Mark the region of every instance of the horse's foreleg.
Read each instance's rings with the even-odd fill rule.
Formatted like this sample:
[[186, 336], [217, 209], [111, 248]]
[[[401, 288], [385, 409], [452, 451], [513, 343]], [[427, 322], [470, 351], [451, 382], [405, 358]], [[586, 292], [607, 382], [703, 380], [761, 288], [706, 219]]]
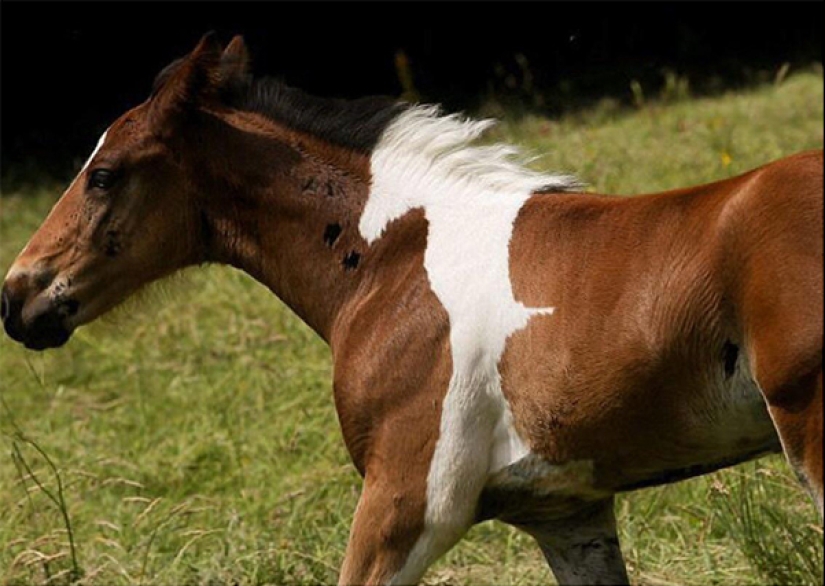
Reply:
[[339, 581], [340, 585], [416, 584], [431, 564], [453, 546], [465, 533], [467, 526], [437, 525], [426, 522], [426, 507], [425, 494], [417, 483], [400, 475], [394, 478], [371, 479], [368, 474], [355, 515]]
[[595, 504], [569, 518], [522, 527], [536, 539], [558, 582], [562, 585], [619, 585], [628, 584], [628, 578], [618, 539], [613, 508], [613, 498]]
[[388, 584], [405, 564], [410, 552], [423, 529], [423, 494], [417, 494], [408, 487], [394, 485], [390, 482], [380, 482], [368, 477], [356, 509], [346, 553], [339, 580], [339, 585], [371, 585]]
[[[486, 468], [450, 448], [450, 442], [445, 442], [443, 433], [437, 443], [425, 437], [415, 437], [413, 431], [420, 431], [426, 427], [422, 424], [403, 433], [394, 433], [370, 447], [370, 460], [367, 464], [363, 490], [355, 514], [339, 584], [377, 585], [417, 583], [431, 564], [453, 546], [472, 524]], [[415, 412], [410, 412], [401, 419], [408, 422], [418, 421]], [[482, 452], [482, 464], [486, 461]]]

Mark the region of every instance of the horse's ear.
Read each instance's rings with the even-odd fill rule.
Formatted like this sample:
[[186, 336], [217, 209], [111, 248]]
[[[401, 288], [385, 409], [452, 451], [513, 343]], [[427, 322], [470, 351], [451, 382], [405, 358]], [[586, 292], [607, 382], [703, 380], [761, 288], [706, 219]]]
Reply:
[[250, 57], [245, 42], [241, 36], [237, 35], [229, 42], [220, 59], [221, 75], [220, 86], [231, 86], [237, 84], [244, 83], [247, 79], [249, 75], [249, 69]]
[[194, 108], [217, 95], [222, 80], [221, 65], [222, 50], [213, 33], [207, 33], [189, 54], [166, 67], [157, 77], [150, 101], [150, 114], [153, 124], [163, 126], [169, 123], [174, 116]]

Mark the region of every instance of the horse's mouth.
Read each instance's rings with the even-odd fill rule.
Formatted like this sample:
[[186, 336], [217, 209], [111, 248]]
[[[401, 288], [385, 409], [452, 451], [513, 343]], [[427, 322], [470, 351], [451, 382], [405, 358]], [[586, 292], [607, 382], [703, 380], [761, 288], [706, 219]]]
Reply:
[[3, 325], [8, 336], [31, 350], [42, 350], [59, 347], [65, 344], [71, 336], [72, 330], [63, 325], [62, 318], [54, 319], [50, 316], [41, 316], [29, 327], [24, 327], [19, 320], [4, 320]]
[[64, 328], [50, 328], [50, 329], [37, 332], [36, 335], [26, 337], [22, 342], [27, 349], [40, 351], [51, 348], [57, 348], [62, 346], [70, 339], [72, 332]]
[[15, 299], [4, 290], [0, 299], [0, 317], [7, 335], [14, 340], [23, 344], [26, 348], [38, 351], [63, 346], [71, 336], [73, 329], [66, 325], [67, 311], [63, 302], [36, 313], [24, 321], [22, 303]]

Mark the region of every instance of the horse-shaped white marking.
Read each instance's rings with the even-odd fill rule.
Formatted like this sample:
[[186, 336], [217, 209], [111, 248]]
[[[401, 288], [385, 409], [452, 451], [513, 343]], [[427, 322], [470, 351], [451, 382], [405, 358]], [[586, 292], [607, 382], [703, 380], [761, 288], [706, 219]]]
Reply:
[[369, 244], [378, 239], [391, 222], [413, 209], [422, 208], [429, 224], [424, 263], [431, 287], [449, 316], [453, 371], [442, 409], [439, 436], [427, 480], [427, 504], [424, 531], [393, 583], [405, 583], [416, 578], [438, 553], [461, 537], [472, 522], [476, 500], [489, 476], [528, 455], [529, 449], [513, 427], [511, 410], [502, 393], [498, 364], [509, 336], [526, 325], [533, 315], [552, 315], [554, 308], [528, 308], [514, 298], [509, 272], [509, 244], [518, 212], [532, 193], [544, 189], [569, 190], [578, 185], [572, 178], [545, 175], [526, 169], [513, 158], [519, 151], [509, 146], [468, 147], [493, 122], [489, 121], [466, 121], [454, 116], [439, 116], [436, 107], [415, 107], [402, 114], [387, 128], [371, 157], [372, 187], [358, 228]]

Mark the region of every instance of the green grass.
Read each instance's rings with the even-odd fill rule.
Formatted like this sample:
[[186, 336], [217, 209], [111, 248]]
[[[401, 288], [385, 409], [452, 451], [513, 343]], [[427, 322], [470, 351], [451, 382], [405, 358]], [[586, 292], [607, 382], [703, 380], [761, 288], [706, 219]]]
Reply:
[[[30, 353], [3, 337], [0, 346], [0, 584], [63, 584], [79, 579], [82, 584], [307, 584], [335, 582], [360, 484], [340, 438], [330, 387], [331, 369], [327, 348], [275, 298], [247, 277], [224, 267], [191, 271], [118, 312], [115, 318], [81, 328], [65, 348], [44, 353]], [[820, 71], [792, 76], [779, 85], [711, 98], [649, 102], [636, 110], [621, 110], [609, 104], [555, 121], [532, 117], [504, 123], [493, 135], [522, 144], [532, 153], [546, 153], [535, 164], [544, 169], [575, 172], [596, 191], [625, 194], [659, 190], [722, 178], [794, 152], [823, 145], [823, 79]], [[677, 484], [621, 496], [617, 505], [623, 547], [634, 584], [814, 584], [822, 582], [822, 527], [811, 503], [779, 456]], [[428, 584], [540, 584], [552, 579], [532, 541], [499, 523], [479, 525], [426, 575]], [[5, 270], [53, 203], [57, 191], [3, 194], [0, 204], [0, 270]]]

